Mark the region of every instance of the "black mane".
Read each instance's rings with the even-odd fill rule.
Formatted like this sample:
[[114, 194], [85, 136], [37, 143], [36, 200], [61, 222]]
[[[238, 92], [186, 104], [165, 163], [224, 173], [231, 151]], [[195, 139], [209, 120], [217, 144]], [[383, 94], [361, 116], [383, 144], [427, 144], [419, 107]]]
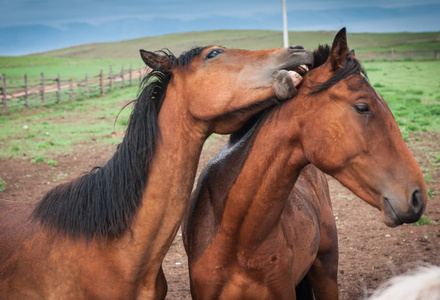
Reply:
[[[159, 70], [152, 70], [142, 81], [138, 98], [134, 101], [134, 105], [124, 139], [118, 147], [112, 158], [104, 166], [93, 168], [91, 172], [80, 177], [70, 182], [58, 185], [47, 193], [41, 200], [33, 213], [33, 218], [40, 221], [42, 225], [55, 229], [73, 238], [85, 237], [87, 241], [96, 238], [109, 238], [118, 237], [130, 229], [133, 219], [141, 204], [143, 194], [147, 185], [149, 164], [154, 154], [155, 144], [160, 137], [160, 129], [158, 125], [158, 115], [161, 108], [172, 73]], [[204, 48], [198, 47], [184, 53], [177, 58], [167, 50], [160, 51], [161, 55], [166, 56], [174, 61], [174, 66], [181, 67], [188, 65], [195, 56], [199, 55]]]

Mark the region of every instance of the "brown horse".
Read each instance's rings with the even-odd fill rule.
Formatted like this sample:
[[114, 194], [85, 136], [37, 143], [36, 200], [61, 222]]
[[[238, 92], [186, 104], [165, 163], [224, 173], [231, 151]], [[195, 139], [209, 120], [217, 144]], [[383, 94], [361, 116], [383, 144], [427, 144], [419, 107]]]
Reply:
[[191, 292], [194, 299], [296, 299], [295, 287], [307, 276], [317, 299], [338, 299], [337, 274], [338, 255], [336, 226], [333, 218], [327, 183], [322, 171], [332, 176], [361, 198], [381, 211], [386, 225], [393, 226], [417, 221], [424, 210], [427, 198], [427, 191], [421, 170], [406, 145], [391, 112], [382, 97], [373, 89], [353, 52], [348, 52], [345, 28], [335, 36], [332, 48], [320, 46], [315, 53], [315, 69], [309, 71], [301, 84], [296, 97], [251, 119], [240, 132], [232, 135], [229, 142], [205, 168], [200, 178], [182, 225], [183, 238], [189, 261]]
[[112, 158], [102, 167], [72, 181], [58, 186], [49, 192], [37, 204], [6, 201], [0, 201], [0, 299], [160, 299], [165, 297], [167, 285], [160, 265], [178, 229], [190, 197], [199, 158], [204, 141], [212, 132], [227, 133], [237, 130], [251, 115], [282, 100], [292, 97], [296, 92], [291, 70], [302, 71], [301, 64], [313, 65], [313, 55], [299, 46], [256, 51], [227, 49], [216, 46], [192, 49], [177, 58], [169, 53], [154, 53], [141, 50], [143, 61], [154, 70], [144, 79], [144, 86], [134, 106], [125, 137]]

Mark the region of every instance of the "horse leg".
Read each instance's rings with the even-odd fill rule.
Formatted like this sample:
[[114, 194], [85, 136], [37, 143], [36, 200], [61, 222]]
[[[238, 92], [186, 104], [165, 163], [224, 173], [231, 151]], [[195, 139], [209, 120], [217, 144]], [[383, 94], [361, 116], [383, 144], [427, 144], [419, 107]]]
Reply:
[[310, 280], [315, 296], [317, 300], [326, 299], [338, 299], [338, 285], [337, 281], [338, 261], [338, 247], [336, 227], [334, 222], [333, 215], [331, 215], [332, 225], [321, 225], [320, 243], [317, 256], [315, 260], [307, 274]]
[[156, 281], [156, 285], [157, 299], [165, 299], [165, 297], [167, 293], [167, 284], [165, 276], [161, 265]]
[[136, 299], [142, 299], [161, 300], [165, 299], [167, 292], [167, 284], [165, 276], [163, 271], [162, 266], [161, 266], [154, 280], [151, 276], [147, 279], [149, 283], [144, 282], [143, 289], [142, 287]]
[[337, 268], [338, 261], [336, 252], [336, 258], [330, 256], [317, 258], [308, 272], [307, 275], [312, 285], [313, 290], [316, 300], [328, 299], [331, 300], [338, 300]]

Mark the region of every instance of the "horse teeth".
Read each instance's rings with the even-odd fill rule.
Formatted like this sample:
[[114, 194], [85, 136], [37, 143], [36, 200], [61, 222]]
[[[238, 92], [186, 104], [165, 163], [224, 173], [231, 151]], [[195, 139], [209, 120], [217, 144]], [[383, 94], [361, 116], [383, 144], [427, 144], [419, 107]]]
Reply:
[[304, 65], [300, 65], [301, 69], [302, 67], [307, 73], [309, 70], [308, 66], [303, 64]]

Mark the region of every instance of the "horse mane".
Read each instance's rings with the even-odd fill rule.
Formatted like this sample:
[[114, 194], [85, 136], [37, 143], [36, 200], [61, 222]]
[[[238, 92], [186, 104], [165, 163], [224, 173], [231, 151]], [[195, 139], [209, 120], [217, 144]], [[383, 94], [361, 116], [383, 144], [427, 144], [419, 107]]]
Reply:
[[[134, 105], [123, 141], [118, 146], [116, 151], [110, 160], [102, 167], [94, 167], [90, 172], [79, 177], [70, 182], [61, 184], [52, 189], [38, 202], [33, 214], [33, 218], [40, 221], [42, 225], [59, 231], [73, 238], [84, 237], [87, 241], [96, 238], [117, 238], [130, 229], [134, 217], [141, 205], [142, 197], [147, 185], [149, 165], [154, 153], [156, 141], [160, 139], [160, 129], [158, 123], [158, 116], [166, 94], [167, 87], [172, 77], [172, 73], [157, 69], [152, 71], [143, 78], [137, 100], [132, 101]], [[198, 47], [183, 53], [177, 58], [168, 50], [157, 51], [172, 60], [174, 66], [181, 67], [188, 65], [195, 56], [199, 55], [204, 48]]]
[[[311, 95], [317, 94], [331, 87], [345, 78], [349, 76], [356, 75], [362, 75], [364, 79], [368, 80], [368, 77], [360, 62], [354, 57], [354, 50], [348, 51], [348, 53], [344, 62], [339, 70], [333, 74], [333, 76], [325, 82], [316, 84], [315, 86], [311, 87]], [[313, 70], [325, 63], [330, 55], [331, 49], [329, 45], [319, 45], [317, 49], [313, 51], [314, 61], [314, 65]]]

